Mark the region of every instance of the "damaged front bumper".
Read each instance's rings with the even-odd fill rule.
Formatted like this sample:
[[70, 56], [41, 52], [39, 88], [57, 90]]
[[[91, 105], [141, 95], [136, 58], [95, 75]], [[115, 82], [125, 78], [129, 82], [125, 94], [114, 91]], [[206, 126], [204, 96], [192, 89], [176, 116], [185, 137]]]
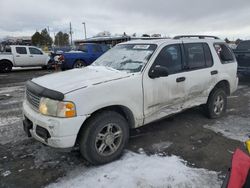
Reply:
[[28, 101], [24, 101], [23, 106], [23, 126], [24, 130], [29, 137], [32, 137], [41, 142], [49, 146], [57, 148], [66, 148], [73, 147], [75, 144], [75, 140], [76, 142], [77, 135], [83, 123], [87, 117], [85, 116], [79, 116], [71, 118], [59, 118], [55, 117], [45, 116], [37, 112], [31, 108], [27, 102]]

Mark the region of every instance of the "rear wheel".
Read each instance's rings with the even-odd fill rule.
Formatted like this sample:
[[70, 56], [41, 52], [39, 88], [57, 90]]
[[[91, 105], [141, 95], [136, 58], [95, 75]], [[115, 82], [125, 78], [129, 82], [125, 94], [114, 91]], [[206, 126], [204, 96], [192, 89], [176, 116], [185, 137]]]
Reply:
[[81, 60], [78, 60], [74, 63], [73, 68], [81, 68], [86, 66], [86, 63], [85, 62]]
[[81, 130], [80, 135], [80, 151], [83, 157], [91, 163], [96, 165], [110, 162], [118, 158], [121, 154], [128, 141], [129, 135], [128, 125], [126, 120], [121, 115], [116, 112], [110, 111], [105, 111], [107, 112], [102, 112], [95, 115], [88, 121], [85, 128]]
[[210, 95], [208, 101], [206, 105], [206, 109], [208, 117], [211, 118], [216, 118], [220, 117], [225, 113], [227, 106], [227, 96], [225, 90], [222, 88], [217, 88], [213, 90]]
[[0, 72], [5, 72], [3, 73], [10, 72], [12, 69], [12, 64], [10, 62], [6, 61], [1, 61], [0, 64]]

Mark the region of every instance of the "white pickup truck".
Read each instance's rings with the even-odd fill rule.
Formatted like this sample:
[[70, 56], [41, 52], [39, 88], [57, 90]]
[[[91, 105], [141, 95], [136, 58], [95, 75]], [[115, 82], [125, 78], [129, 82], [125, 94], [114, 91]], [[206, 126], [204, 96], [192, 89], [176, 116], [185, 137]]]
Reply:
[[173, 39], [145, 40], [137, 40], [119, 44], [104, 54], [88, 67], [48, 75], [28, 81], [26, 85], [26, 98], [23, 104], [24, 124], [24, 129], [26, 133], [43, 143], [53, 147], [65, 148], [79, 145], [81, 154], [89, 161], [94, 164], [101, 164], [109, 162], [120, 156], [129, 138], [129, 129], [136, 128], [195, 106], [203, 105], [209, 118], [219, 118], [225, 113], [227, 106], [227, 96], [236, 90], [238, 82], [237, 71], [237, 63], [233, 53], [222, 40], [201, 36], [196, 39], [188, 38], [184, 36]]
[[5, 52], [0, 53], [0, 72], [10, 72], [12, 69], [12, 67], [35, 67], [39, 66], [45, 68], [47, 65], [49, 61], [49, 56], [40, 49], [36, 47], [32, 46], [16, 45], [11, 45], [7, 47], [6, 47], [4, 51]]

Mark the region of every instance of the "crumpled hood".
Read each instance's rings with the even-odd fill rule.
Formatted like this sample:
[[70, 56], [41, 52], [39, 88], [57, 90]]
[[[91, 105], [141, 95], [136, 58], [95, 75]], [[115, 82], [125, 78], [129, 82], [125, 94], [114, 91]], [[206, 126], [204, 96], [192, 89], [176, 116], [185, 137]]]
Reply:
[[99, 84], [110, 81], [124, 78], [133, 75], [130, 73], [123, 72], [108, 68], [99, 66], [89, 66], [84, 68], [78, 69], [73, 69], [68, 71], [50, 74], [51, 75], [46, 75], [41, 77], [32, 79], [33, 82], [39, 85], [52, 90], [58, 91], [64, 94], [74, 90], [87, 87], [91, 85]]

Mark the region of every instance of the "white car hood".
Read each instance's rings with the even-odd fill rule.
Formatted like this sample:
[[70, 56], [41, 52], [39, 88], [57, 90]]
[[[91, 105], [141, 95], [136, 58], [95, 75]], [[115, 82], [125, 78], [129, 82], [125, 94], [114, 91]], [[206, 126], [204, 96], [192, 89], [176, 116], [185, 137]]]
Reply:
[[49, 89], [61, 92], [61, 93], [65, 94], [74, 90], [89, 87], [89, 86], [103, 83], [108, 82], [114, 80], [120, 79], [131, 76], [132, 75], [131, 73], [127, 73], [123, 71], [119, 71], [114, 69], [98, 66], [89, 66], [84, 68], [78, 69], [73, 69], [68, 71], [50, 74], [51, 75], [46, 75], [38, 78], [32, 79], [32, 82]]

